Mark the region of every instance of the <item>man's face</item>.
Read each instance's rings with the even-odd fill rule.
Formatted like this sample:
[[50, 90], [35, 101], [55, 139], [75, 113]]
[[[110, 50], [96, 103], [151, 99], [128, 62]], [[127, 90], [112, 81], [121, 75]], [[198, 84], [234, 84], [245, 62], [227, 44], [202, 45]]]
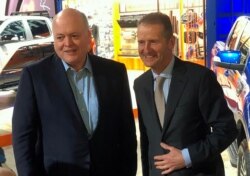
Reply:
[[87, 54], [90, 48], [90, 38], [91, 34], [88, 28], [81, 18], [81, 16], [76, 14], [68, 15], [68, 13], [66, 17], [66, 15], [59, 16], [53, 24], [54, 46], [54, 48], [58, 56], [62, 59], [72, 67], [77, 70], [81, 69], [85, 63], [86, 57]]
[[141, 58], [145, 66], [150, 67], [158, 74], [163, 71], [164, 68], [168, 65], [172, 58], [172, 51], [174, 47], [174, 37], [172, 36], [168, 39], [164, 34], [164, 29], [162, 25], [158, 24], [145, 24], [143, 23], [138, 26], [137, 32], [138, 44], [138, 51]]

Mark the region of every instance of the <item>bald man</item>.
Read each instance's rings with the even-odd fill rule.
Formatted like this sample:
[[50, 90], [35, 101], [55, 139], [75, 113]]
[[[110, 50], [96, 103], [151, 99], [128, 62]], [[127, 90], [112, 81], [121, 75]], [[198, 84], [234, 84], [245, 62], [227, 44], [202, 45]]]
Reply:
[[13, 145], [17, 170], [19, 176], [120, 176], [135, 176], [137, 167], [136, 142], [136, 135], [127, 73], [124, 64], [92, 55], [88, 55], [90, 48], [91, 33], [88, 26], [88, 22], [84, 14], [74, 9], [69, 8], [62, 11], [54, 17], [52, 26], [54, 39], [54, 44], [55, 54], [44, 59], [42, 61], [31, 66], [26, 67], [23, 71], [18, 90], [15, 103], [13, 117]]

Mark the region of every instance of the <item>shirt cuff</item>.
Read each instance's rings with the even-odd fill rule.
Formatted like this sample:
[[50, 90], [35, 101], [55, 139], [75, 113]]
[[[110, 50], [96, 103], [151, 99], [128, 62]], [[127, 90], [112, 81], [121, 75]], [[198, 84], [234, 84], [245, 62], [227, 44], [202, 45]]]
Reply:
[[186, 167], [189, 168], [193, 165], [192, 164], [189, 152], [187, 148], [185, 148], [181, 151], [182, 153], [182, 155], [184, 159]]

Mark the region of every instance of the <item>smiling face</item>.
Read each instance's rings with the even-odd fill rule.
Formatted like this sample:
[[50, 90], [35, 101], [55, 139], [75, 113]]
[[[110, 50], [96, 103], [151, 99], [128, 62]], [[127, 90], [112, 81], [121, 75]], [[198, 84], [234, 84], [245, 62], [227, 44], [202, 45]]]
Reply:
[[140, 23], [137, 29], [138, 47], [138, 51], [141, 58], [145, 66], [150, 67], [155, 73], [160, 74], [170, 62], [173, 56], [172, 53], [174, 47], [175, 41], [173, 36], [167, 37], [164, 34], [164, 26], [160, 24], [159, 24]]
[[82, 14], [76, 10], [72, 9], [66, 9], [60, 13], [54, 18], [53, 23], [54, 47], [55, 51], [59, 57], [76, 70], [80, 70], [84, 65], [86, 60], [86, 56], [90, 48], [90, 45], [91, 33], [88, 26], [87, 22], [84, 18]]

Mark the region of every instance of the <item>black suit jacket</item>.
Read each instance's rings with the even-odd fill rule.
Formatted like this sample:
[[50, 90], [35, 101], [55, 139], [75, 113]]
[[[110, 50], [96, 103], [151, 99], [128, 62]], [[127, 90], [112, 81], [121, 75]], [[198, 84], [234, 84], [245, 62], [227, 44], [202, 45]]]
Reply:
[[176, 58], [174, 64], [165, 113], [165, 122], [162, 130], [159, 122], [154, 101], [153, 76], [150, 69], [135, 80], [134, 85], [139, 114], [139, 122], [141, 134], [141, 145], [143, 173], [144, 176], [160, 176], [160, 171], [155, 168], [153, 156], [166, 153], [160, 146], [160, 142], [166, 143], [180, 149], [188, 148], [192, 163], [192, 168], [178, 170], [170, 174], [172, 176], [203, 176], [207, 175], [220, 176], [224, 175], [224, 166], [220, 154], [235, 138], [237, 134], [236, 126], [232, 112], [228, 109], [223, 92], [215, 77], [214, 73], [210, 70], [201, 66], [191, 63], [182, 61]]
[[77, 106], [74, 96], [61, 60], [55, 54], [40, 62], [24, 69], [22, 75], [17, 93], [13, 116], [13, 144], [17, 170], [19, 176], [39, 176], [37, 175], [63, 176], [132, 176], [136, 175], [137, 160], [136, 153], [136, 136], [127, 73], [124, 65], [113, 61], [95, 56], [89, 56], [90, 62], [92, 66], [94, 79], [99, 105], [99, 120], [95, 131], [91, 137], [88, 133]]

